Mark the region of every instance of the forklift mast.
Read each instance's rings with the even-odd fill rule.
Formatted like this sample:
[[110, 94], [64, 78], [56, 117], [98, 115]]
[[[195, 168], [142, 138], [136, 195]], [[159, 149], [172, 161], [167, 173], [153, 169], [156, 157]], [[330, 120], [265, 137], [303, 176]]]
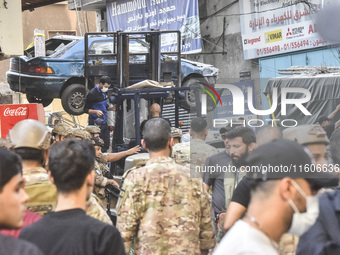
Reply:
[[[164, 99], [173, 98], [175, 105], [175, 127], [179, 126], [179, 99], [181, 92], [191, 88], [181, 86], [181, 37], [179, 31], [158, 31], [136, 32], [119, 32], [99, 33], [89, 33], [85, 34], [85, 69], [86, 87], [88, 92], [89, 79], [95, 80], [104, 75], [110, 76], [113, 82], [109, 91], [109, 97], [110, 103], [116, 104], [116, 114], [115, 127], [112, 145], [112, 152], [117, 152], [128, 149], [128, 145], [124, 143], [124, 107], [126, 107], [126, 112], [131, 108], [132, 100], [134, 105], [135, 137], [135, 141], [130, 146], [141, 144], [140, 123], [140, 100], [145, 98], [151, 105], [151, 102], [158, 102], [162, 107]], [[175, 87], [157, 88], [128, 89], [129, 85], [136, 83], [134, 76], [139, 70], [145, 76], [138, 81], [149, 79], [159, 82], [174, 82]], [[108, 52], [101, 53], [89, 52], [91, 37], [99, 37], [97, 36], [105, 37], [111, 42], [113, 46]], [[162, 35], [175, 34], [177, 38], [177, 46], [175, 50], [171, 52], [161, 52], [161, 47]], [[136, 41], [144, 45], [148, 52], [137, 52], [131, 49], [132, 42]], [[200, 108], [200, 104], [197, 105], [196, 109], [199, 116]], [[115, 166], [111, 166], [111, 172], [115, 172]], [[144, 61], [134, 61], [135, 59]]]

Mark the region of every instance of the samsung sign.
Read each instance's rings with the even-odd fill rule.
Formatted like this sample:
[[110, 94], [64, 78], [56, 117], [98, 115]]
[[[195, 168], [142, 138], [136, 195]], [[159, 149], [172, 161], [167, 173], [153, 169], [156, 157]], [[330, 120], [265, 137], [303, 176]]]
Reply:
[[[107, 3], [107, 10], [108, 30], [114, 32], [118, 30], [129, 32], [134, 31], [149, 31], [153, 29], [166, 30], [181, 30], [181, 49], [183, 53], [193, 53], [201, 51], [201, 44], [200, 25], [198, 9], [198, 0], [192, 0], [185, 1], [181, 0], [136, 0], [130, 1], [122, 0], [119, 0]], [[170, 51], [174, 51], [177, 47], [177, 39], [174, 34], [164, 34], [161, 39], [163, 52]]]

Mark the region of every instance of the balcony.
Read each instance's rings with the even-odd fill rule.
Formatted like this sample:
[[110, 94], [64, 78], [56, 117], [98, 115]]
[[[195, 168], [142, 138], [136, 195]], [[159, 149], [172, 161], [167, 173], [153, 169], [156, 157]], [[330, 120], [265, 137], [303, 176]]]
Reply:
[[71, 10], [75, 10], [76, 8], [79, 10], [81, 10], [81, 6], [83, 11], [100, 11], [98, 10], [106, 9], [106, 0], [68, 0], [68, 9]]

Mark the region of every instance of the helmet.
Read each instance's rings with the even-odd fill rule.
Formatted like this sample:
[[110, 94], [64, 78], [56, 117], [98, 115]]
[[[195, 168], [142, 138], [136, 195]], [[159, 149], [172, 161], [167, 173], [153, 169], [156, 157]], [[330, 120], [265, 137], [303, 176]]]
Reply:
[[87, 139], [91, 139], [91, 137], [90, 133], [82, 129], [78, 128], [76, 128], [76, 130], [75, 128], [70, 136], [71, 137], [75, 138], [79, 137], [77, 138]]
[[7, 136], [7, 142], [9, 145], [9, 147], [15, 149], [24, 147], [37, 149], [41, 150], [45, 150], [49, 148], [51, 140], [51, 135], [46, 126], [42, 123], [36, 120], [31, 119], [27, 119], [19, 122], [14, 125], [14, 126], [9, 132]]
[[87, 126], [83, 129], [91, 134], [99, 134], [101, 133], [101, 129], [97, 126], [93, 125], [89, 125]]
[[171, 128], [171, 137], [174, 138], [178, 137], [181, 138], [183, 134], [182, 130], [179, 128]]
[[63, 123], [58, 123], [52, 130], [52, 134], [55, 134], [63, 136], [67, 136], [69, 133], [71, 128], [67, 125]]
[[329, 140], [326, 133], [323, 128], [319, 125], [315, 125], [312, 124], [308, 125], [303, 125], [295, 127], [285, 129], [283, 132], [283, 137], [286, 139], [293, 140], [302, 145], [305, 145], [314, 143], [318, 143], [329, 144]]
[[91, 141], [92, 145], [97, 146], [104, 147], [104, 142], [101, 138], [97, 137], [93, 137], [92, 139], [91, 137]]

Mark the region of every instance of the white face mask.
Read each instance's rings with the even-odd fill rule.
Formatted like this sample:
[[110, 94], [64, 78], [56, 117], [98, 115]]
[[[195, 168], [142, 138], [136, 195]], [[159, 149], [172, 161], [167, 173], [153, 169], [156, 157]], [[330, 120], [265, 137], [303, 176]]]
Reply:
[[314, 225], [319, 214], [319, 201], [317, 196], [306, 196], [306, 195], [298, 184], [294, 181], [293, 180], [293, 184], [299, 192], [306, 200], [306, 212], [302, 213], [300, 213], [298, 209], [292, 200], [288, 200], [289, 204], [290, 204], [294, 211], [292, 222], [289, 231], [288, 229], [288, 233], [298, 236], [300, 236], [307, 232], [312, 225]]
[[108, 91], [108, 87], [104, 87], [100, 90], [104, 93], [106, 93]]

